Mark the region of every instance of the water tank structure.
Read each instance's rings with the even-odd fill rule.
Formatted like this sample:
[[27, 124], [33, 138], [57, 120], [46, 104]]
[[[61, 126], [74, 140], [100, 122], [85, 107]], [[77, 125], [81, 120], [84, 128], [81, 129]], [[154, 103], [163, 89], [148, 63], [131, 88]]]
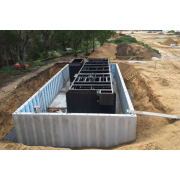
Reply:
[[116, 94], [113, 89], [112, 73], [111, 68], [110, 62], [108, 58], [101, 58], [93, 59], [91, 58], [86, 60], [80, 71], [76, 75], [76, 77], [66, 94], [67, 106], [67, 112], [70, 113], [104, 113], [111, 114], [116, 113]]
[[74, 59], [69, 63], [69, 67], [70, 81], [70, 85], [74, 80], [75, 79], [74, 75], [77, 74], [83, 65], [83, 61], [85, 60], [82, 59]]
[[[108, 58], [88, 58], [83, 65], [83, 59], [75, 59], [68, 64], [63, 68], [32, 96], [12, 114], [18, 143], [22, 143], [26, 145], [37, 146], [46, 146], [74, 148], [104, 148], [116, 146], [125, 143], [133, 141], [136, 139], [136, 133], [137, 115], [127, 112], [127, 110], [134, 110], [131, 100], [122, 76], [118, 64], [111, 63]], [[73, 69], [78, 63], [78, 69], [74, 70]]]

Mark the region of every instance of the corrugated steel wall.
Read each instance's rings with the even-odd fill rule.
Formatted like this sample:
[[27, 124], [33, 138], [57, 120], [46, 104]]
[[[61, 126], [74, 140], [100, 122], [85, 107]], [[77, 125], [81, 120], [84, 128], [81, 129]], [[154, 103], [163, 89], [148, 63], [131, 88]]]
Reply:
[[13, 115], [13, 117], [15, 124], [18, 142], [28, 145], [44, 146], [63, 147], [109, 147], [128, 142], [135, 140], [136, 136], [136, 116], [126, 115], [79, 115], [75, 114], [69, 115], [64, 115], [55, 113], [53, 114], [36, 114], [30, 115], [25, 114]]
[[34, 106], [40, 106], [40, 110], [41, 112], [45, 112], [47, 108], [57, 95], [66, 82], [69, 78], [69, 65], [67, 65], [52, 78], [36, 93], [23, 104], [16, 112], [20, 111], [21, 112], [30, 112], [34, 113]]
[[120, 99], [124, 115], [125, 114], [130, 114], [132, 113], [127, 113], [127, 110], [131, 110], [130, 109], [134, 110], [131, 100], [129, 96], [129, 94], [125, 85], [123, 78], [119, 69], [118, 65], [116, 63], [115, 67], [116, 66], [115, 76], [117, 85], [118, 86], [118, 90], [120, 97]]
[[[121, 74], [119, 68], [117, 64], [112, 64], [112, 71], [113, 75], [116, 79], [117, 84], [122, 106], [124, 114], [84, 114], [48, 113], [43, 113], [59, 92], [69, 78], [69, 69], [68, 65], [67, 65], [51, 79], [36, 93], [16, 111], [13, 114], [13, 118], [18, 141], [19, 143], [23, 143], [29, 145], [49, 146], [62, 147], [109, 147], [128, 142], [135, 140], [136, 136], [136, 123], [137, 119], [136, 115], [127, 114], [126, 110], [129, 109], [134, 110], [128, 93]], [[34, 113], [33, 105], [41, 105], [41, 113]]]

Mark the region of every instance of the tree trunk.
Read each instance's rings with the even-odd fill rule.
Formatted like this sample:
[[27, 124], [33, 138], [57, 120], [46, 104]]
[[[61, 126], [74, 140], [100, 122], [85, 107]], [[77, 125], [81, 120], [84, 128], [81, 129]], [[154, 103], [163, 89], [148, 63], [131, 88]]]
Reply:
[[13, 58], [10, 47], [9, 46], [9, 50], [10, 56], [13, 61], [14, 62]]
[[94, 50], [94, 36], [93, 38], [93, 52]]
[[87, 40], [86, 49], [86, 53], [88, 53], [88, 30], [86, 31], [87, 33]]
[[0, 46], [0, 51], [1, 49], [0, 54], [0, 66], [1, 66], [3, 61], [2, 52], [2, 48]]
[[48, 55], [49, 46], [46, 46], [45, 49], [46, 54]]
[[66, 50], [66, 45], [64, 42], [62, 44], [63, 48], [64, 53]]
[[74, 46], [75, 51], [76, 49], [76, 39], [75, 37]]
[[[8, 68], [9, 74], [11, 74], [8, 61], [7, 58], [6, 51], [6, 47], [5, 49], [5, 53], [6, 63]], [[5, 47], [5, 46], [4, 45], [4, 47]]]
[[77, 44], [76, 49], [76, 51], [79, 45], [80, 43], [81, 45], [82, 38], [81, 36], [81, 38]]

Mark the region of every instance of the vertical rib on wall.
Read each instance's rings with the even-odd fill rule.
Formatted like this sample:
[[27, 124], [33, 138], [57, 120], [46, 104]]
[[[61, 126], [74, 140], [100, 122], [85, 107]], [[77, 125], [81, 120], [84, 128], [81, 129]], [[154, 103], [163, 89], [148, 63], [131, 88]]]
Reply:
[[[34, 105], [40, 105], [43, 111], [47, 108], [52, 101], [69, 78], [69, 69], [68, 65], [67, 65], [51, 79], [47, 83], [13, 114], [13, 118], [18, 141], [19, 143], [23, 143], [27, 145], [52, 146], [57, 147], [110, 147], [135, 140], [136, 136], [136, 127], [137, 117], [134, 115], [127, 114], [126, 111], [128, 109], [134, 110], [128, 93], [119, 69], [118, 64], [112, 64], [112, 71], [113, 75], [116, 79], [117, 84], [122, 106], [124, 114], [121, 115], [117, 114], [112, 115], [108, 114], [73, 114], [43, 113], [32, 113]], [[18, 111], [21, 110], [21, 113]]]
[[125, 114], [129, 114], [131, 113], [127, 113], [127, 109], [130, 110], [134, 110], [132, 103], [130, 98], [126, 87], [122, 76], [118, 66], [119, 65], [115, 64], [116, 69], [115, 72], [116, 84], [117, 82], [118, 90], [119, 94], [121, 103], [122, 105], [123, 113]]
[[66, 82], [69, 78], [69, 66], [67, 65], [52, 78], [36, 93], [23, 104], [20, 108], [20, 112], [30, 112], [34, 113], [34, 106], [40, 106], [40, 110], [41, 112], [45, 112], [47, 108], [54, 99], [65, 84]]
[[136, 116], [124, 115], [120, 116], [98, 115], [64, 115], [55, 113], [53, 114], [40, 114], [42, 115], [34, 114], [23, 114], [15, 115], [13, 113], [13, 118], [15, 123], [16, 131], [19, 143], [23, 143], [27, 145], [45, 146], [64, 147], [109, 147], [135, 140], [136, 134]]

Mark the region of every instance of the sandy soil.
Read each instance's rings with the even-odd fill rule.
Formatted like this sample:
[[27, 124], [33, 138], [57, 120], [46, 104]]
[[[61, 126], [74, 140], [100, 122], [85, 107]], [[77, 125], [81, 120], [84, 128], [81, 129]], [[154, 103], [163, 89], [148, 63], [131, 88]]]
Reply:
[[[178, 41], [178, 36], [168, 36], [167, 34], [159, 36], [157, 33], [134, 32], [133, 36], [139, 40], [148, 44], [152, 47], [159, 50], [162, 55], [163, 61], [157, 61], [156, 68], [155, 67], [155, 61], [146, 61], [148, 62], [143, 64], [137, 63], [130, 63], [126, 60], [118, 60], [114, 58], [114, 46], [108, 49], [106, 45], [93, 53], [93, 55], [111, 55], [110, 61], [118, 64], [126, 84], [127, 88], [131, 90], [132, 95], [134, 98], [133, 103], [135, 110], [152, 112], [173, 114], [180, 115], [180, 104], [178, 103], [180, 100], [180, 58], [177, 57], [180, 55], [180, 50], [178, 47], [174, 48], [164, 45], [159, 44], [158, 42], [170, 37]], [[180, 149], [180, 121], [178, 120], [149, 116], [138, 115], [137, 126], [136, 141], [114, 147], [107, 149], [112, 149], [116, 150], [123, 149], [144, 149], [148, 150], [159, 149]], [[0, 114], [4, 119], [0, 126], [0, 138], [4, 137], [7, 132], [14, 127], [13, 122], [10, 114], [15, 110], [33, 94], [50, 78], [63, 67], [54, 64], [54, 67], [46, 67], [41, 74], [41, 81], [38, 82], [38, 78], [33, 78], [33, 75], [27, 75], [32, 77], [27, 78], [22, 85], [17, 88], [19, 93], [13, 94], [10, 87], [14, 88], [14, 84], [10, 84], [3, 89], [7, 91], [9, 86], [9, 92], [3, 92], [2, 96], [2, 88], [0, 90], [0, 113], [3, 109], [8, 112], [4, 115]], [[0, 141], [0, 149], [57, 149], [57, 148], [48, 147], [26, 146], [21, 144], [9, 142], [4, 142]], [[126, 78], [138, 71], [141, 70], [135, 77], [127, 81]], [[38, 72], [34, 74], [35, 77], [40, 76]], [[35, 80], [36, 82], [36, 87], [32, 88]], [[131, 31], [127, 32], [122, 32], [127, 34], [131, 33]], [[175, 59], [169, 58], [173, 56], [177, 58]], [[21, 78], [17, 81], [21, 82]], [[65, 148], [58, 148], [63, 149]]]
[[[29, 72], [22, 73], [17, 75], [5, 75], [2, 79], [1, 75], [0, 82], [0, 140], [2, 140], [7, 134], [10, 131], [14, 128], [14, 125], [12, 117], [12, 113], [18, 108], [26, 101], [36, 92], [50, 79], [63, 67], [67, 64], [74, 58], [74, 54], [70, 54], [63, 57], [62, 57], [55, 61], [53, 59], [48, 65], [40, 67], [36, 69], [33, 69]], [[42, 147], [28, 146], [24, 146], [26, 145], [10, 142], [8, 142], [0, 141], [0, 150], [3, 149], [9, 149], [13, 150], [18, 149], [28, 149], [26, 150], [35, 149], [67, 149], [65, 148]], [[83, 53], [78, 53], [78, 57], [82, 56], [85, 54]], [[89, 48], [88, 51], [91, 52], [93, 48]], [[98, 46], [97, 45], [96, 49], [100, 47]]]
[[[143, 64], [137, 63], [128, 63], [127, 61], [115, 60], [111, 59], [111, 62], [119, 63], [118, 64], [126, 84], [127, 88], [130, 89], [134, 99], [132, 102], [135, 110], [153, 112], [180, 115], [180, 103], [179, 105], [180, 97], [180, 62], [178, 58], [180, 52], [180, 48], [172, 48], [168, 46], [164, 46], [157, 43], [157, 42], [170, 37], [166, 35], [160, 37], [155, 34], [143, 33], [139, 32], [132, 35], [140, 41], [144, 42], [157, 49], [161, 52], [163, 61], [157, 61], [156, 70], [155, 67], [155, 61], [149, 61]], [[118, 146], [119, 147], [108, 148], [111, 149], [117, 150], [124, 149], [138, 149], [150, 150], [167, 149], [180, 149], [180, 141], [179, 137], [180, 133], [180, 121], [172, 119], [158, 117], [138, 115], [137, 123], [137, 127], [136, 140], [133, 142]], [[125, 79], [139, 70], [140, 70], [142, 71], [136, 76], [128, 81]], [[177, 57], [177, 59], [171, 59], [172, 55], [173, 56]], [[176, 36], [172, 39], [179, 39]], [[126, 32], [127, 34], [130, 32]]]

